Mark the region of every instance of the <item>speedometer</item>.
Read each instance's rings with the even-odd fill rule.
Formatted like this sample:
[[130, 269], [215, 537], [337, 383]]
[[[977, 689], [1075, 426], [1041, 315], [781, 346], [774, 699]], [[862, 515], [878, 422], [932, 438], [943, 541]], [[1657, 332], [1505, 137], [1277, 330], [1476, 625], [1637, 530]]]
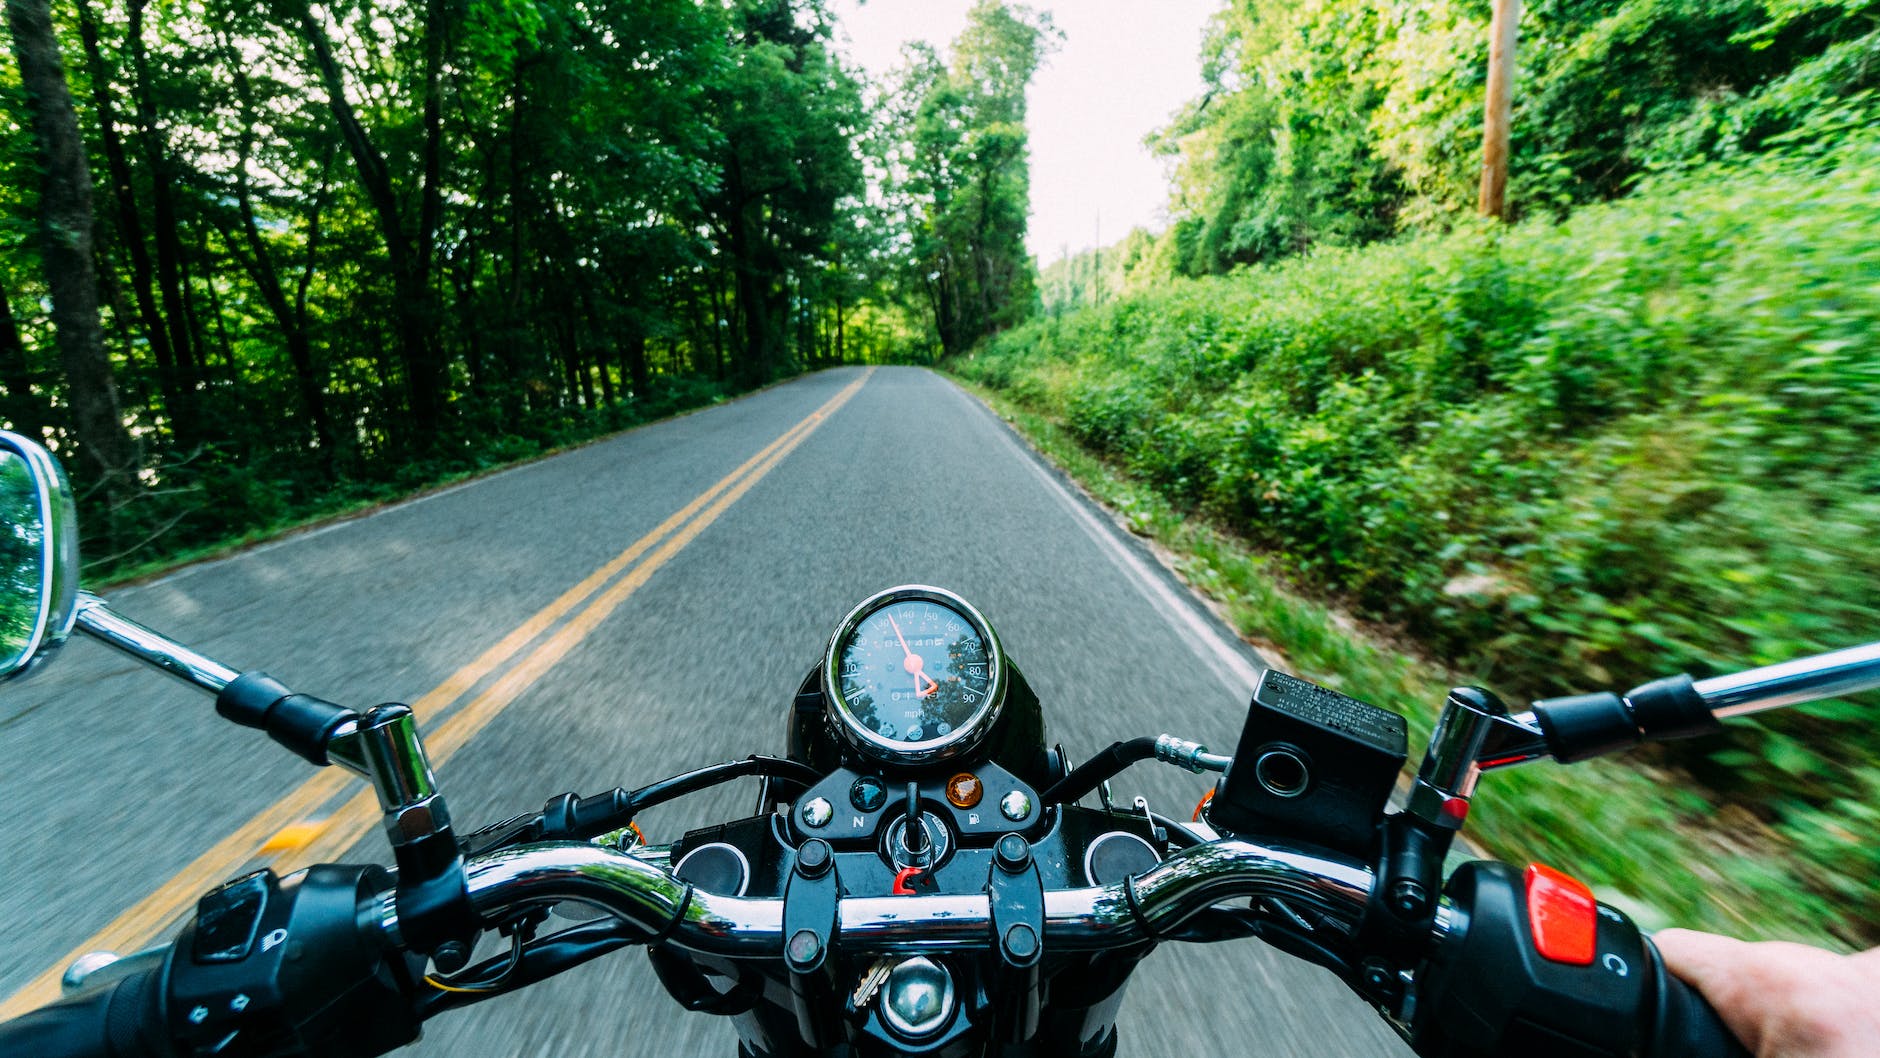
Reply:
[[830, 711], [850, 743], [862, 753], [885, 762], [911, 764], [946, 758], [974, 747], [990, 728], [1003, 701], [1006, 678], [1004, 659], [994, 632], [977, 610], [953, 593], [929, 586], [910, 585], [890, 589], [869, 598], [848, 615], [832, 638], [825, 663], [824, 682]]

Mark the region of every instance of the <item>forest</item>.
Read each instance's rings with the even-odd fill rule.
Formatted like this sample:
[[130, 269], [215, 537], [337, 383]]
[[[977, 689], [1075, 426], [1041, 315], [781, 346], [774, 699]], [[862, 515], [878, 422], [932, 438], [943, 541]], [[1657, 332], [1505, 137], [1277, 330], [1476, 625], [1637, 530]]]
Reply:
[[[52, 443], [72, 469], [84, 509], [89, 576], [110, 577], [593, 437], [833, 363], [929, 362], [981, 386], [1149, 534], [1186, 548], [1253, 637], [1324, 663], [1307, 673], [1412, 713], [1434, 680], [1468, 677], [1517, 696], [1621, 684], [1661, 672], [1766, 662], [1870, 639], [1880, 619], [1872, 529], [1880, 506], [1880, 3], [1875, 0], [1531, 0], [1520, 15], [1505, 212], [1478, 216], [1491, 0], [1227, 0], [1196, 56], [1205, 88], [1149, 140], [1169, 165], [1168, 225], [1042, 268], [1028, 254], [1027, 84], [1063, 41], [1045, 12], [983, 0], [948, 47], [910, 46], [894, 73], [872, 82], [844, 59], [824, 0], [274, 0], [267, 3], [5, 0], [8, 62], [0, 72], [0, 421]], [[1855, 944], [1880, 937], [1871, 897], [1880, 747], [1859, 703], [1828, 702], [1650, 763], [1700, 785], [1662, 798], [1656, 771], [1601, 771], [1605, 800], [1510, 779], [1530, 827], [1489, 838], [1586, 864], [1591, 875], [1696, 924]], [[1367, 648], [1322, 648], [1355, 621], [1412, 660], [1371, 664]], [[1638, 864], [1702, 863], [1701, 877]]]
[[[1477, 216], [1490, 4], [1320, 0], [1299, 4], [1232, 3], [1217, 17], [1203, 56], [1207, 90], [1155, 137], [1174, 169], [1170, 224], [1045, 268], [1039, 318], [995, 337], [952, 366], [1014, 411], [1054, 456], [1080, 466], [1137, 530], [1162, 542], [1235, 613], [1242, 631], [1311, 675], [1425, 721], [1448, 683], [1482, 683], [1513, 701], [1640, 682], [1667, 672], [1715, 673], [1868, 642], [1880, 626], [1874, 527], [1880, 502], [1880, 5], [1858, 2], [1532, 2], [1521, 17], [1505, 222]], [[1534, 770], [1490, 779], [1508, 813], [1477, 829], [1499, 854], [1563, 861], [1687, 924], [1864, 946], [1880, 937], [1872, 902], [1880, 751], [1868, 700], [1827, 701], [1731, 727], [1730, 735], [1572, 775]]]
[[643, 421], [827, 363], [956, 352], [1027, 313], [1035, 299], [1023, 238], [1028, 200], [1024, 86], [1054, 40], [1048, 20], [1024, 8], [982, 2], [953, 47], [914, 49], [890, 84], [868, 85], [832, 46], [832, 18], [820, 0], [695, 0], [166, 3], [143, 0], [8, 0], [9, 54], [0, 85], [0, 420], [59, 449], [80, 488], [89, 571], [105, 575]]

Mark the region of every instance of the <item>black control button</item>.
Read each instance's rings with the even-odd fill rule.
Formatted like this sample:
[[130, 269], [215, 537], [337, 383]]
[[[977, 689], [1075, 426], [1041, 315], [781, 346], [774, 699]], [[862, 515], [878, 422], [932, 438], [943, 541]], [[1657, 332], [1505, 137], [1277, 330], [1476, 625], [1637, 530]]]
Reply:
[[995, 861], [1000, 868], [1008, 872], [1016, 874], [1024, 870], [1029, 866], [1031, 859], [1030, 847], [1022, 836], [1015, 834], [1007, 834], [994, 845]]
[[802, 844], [797, 851], [797, 870], [805, 877], [813, 879], [820, 877], [828, 871], [833, 862], [833, 851], [830, 845], [821, 839], [810, 839]]
[[879, 779], [872, 776], [863, 776], [855, 781], [851, 787], [849, 793], [851, 804], [859, 811], [872, 812], [882, 807], [886, 798], [886, 787]]
[[192, 955], [197, 963], [234, 962], [244, 960], [252, 950], [266, 906], [272, 873], [264, 870], [237, 879], [203, 896], [198, 903], [197, 920]]

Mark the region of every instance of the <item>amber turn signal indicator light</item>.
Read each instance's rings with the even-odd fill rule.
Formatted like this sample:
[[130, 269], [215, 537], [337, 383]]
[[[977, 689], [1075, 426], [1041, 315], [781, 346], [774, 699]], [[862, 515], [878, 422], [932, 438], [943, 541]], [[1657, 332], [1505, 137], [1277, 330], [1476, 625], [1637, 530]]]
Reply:
[[946, 795], [949, 802], [959, 809], [969, 809], [975, 807], [980, 801], [983, 795], [983, 785], [978, 777], [971, 773], [960, 773], [949, 779], [946, 785]]

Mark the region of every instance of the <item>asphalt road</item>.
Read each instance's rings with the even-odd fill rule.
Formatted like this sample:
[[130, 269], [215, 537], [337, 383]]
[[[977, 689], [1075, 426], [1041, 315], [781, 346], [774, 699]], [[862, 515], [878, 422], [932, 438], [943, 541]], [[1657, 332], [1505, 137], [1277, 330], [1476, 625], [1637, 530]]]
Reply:
[[[928, 371], [838, 369], [114, 594], [114, 607], [239, 668], [264, 668], [297, 688], [360, 707], [388, 699], [417, 703], [455, 818], [468, 827], [538, 806], [552, 793], [632, 785], [703, 764], [781, 747], [783, 710], [840, 616], [873, 591], [906, 581], [946, 585], [981, 607], [1044, 702], [1050, 737], [1079, 758], [1121, 737], [1170, 731], [1226, 750], [1234, 742], [1260, 662], [1129, 539], [1062, 482], [975, 399]], [[291, 868], [311, 857], [388, 858], [382, 836], [356, 810], [359, 784], [311, 769], [257, 734], [221, 722], [204, 696], [83, 639], [43, 671], [0, 692], [0, 997], [17, 994], [114, 921], [119, 937], [153, 933], [199, 891], [190, 870], [214, 880], [261, 861]], [[1407, 1055], [1372, 1012], [1325, 973], [1249, 943], [1163, 947], [1135, 977], [1120, 1022], [1124, 1055]], [[414, 1055], [654, 1055], [734, 1052], [729, 1023], [679, 1010], [656, 984], [642, 956], [629, 950], [523, 992], [433, 1021]], [[739, 784], [651, 812], [641, 823], [654, 841], [749, 810], [752, 789]], [[1198, 777], [1146, 763], [1116, 782], [1119, 798], [1141, 794], [1165, 814], [1185, 816], [1206, 784]], [[511, 633], [691, 504], [695, 519], [632, 556], [613, 585], [519, 634]], [[746, 476], [695, 503], [742, 466]]]

